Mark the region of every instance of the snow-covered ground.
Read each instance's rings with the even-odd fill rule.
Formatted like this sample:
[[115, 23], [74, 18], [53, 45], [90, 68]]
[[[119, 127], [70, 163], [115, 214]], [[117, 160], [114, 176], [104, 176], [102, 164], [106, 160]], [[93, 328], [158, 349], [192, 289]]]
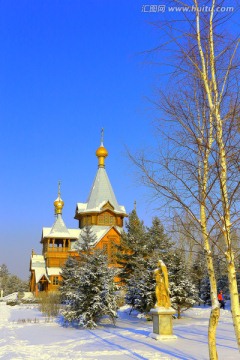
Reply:
[[[0, 359], [8, 360], [29, 359], [33, 360], [50, 359], [74, 359], [83, 360], [87, 359], [102, 360], [155, 359], [167, 360], [172, 359], [192, 359], [197, 360], [208, 359], [207, 333], [208, 321], [210, 309], [196, 308], [187, 311], [182, 319], [173, 321], [174, 327], [174, 334], [179, 337], [175, 340], [170, 340], [162, 342], [152, 339], [149, 335], [152, 330], [152, 322], [139, 317], [135, 314], [128, 316], [129, 309], [123, 307], [119, 313], [119, 318], [115, 327], [105, 319], [97, 330], [86, 330], [64, 327], [57, 321], [47, 322], [35, 306], [23, 305], [12, 307], [0, 302]], [[217, 333], [219, 359], [230, 360], [240, 359], [236, 344], [230, 310], [221, 310], [221, 317]]]

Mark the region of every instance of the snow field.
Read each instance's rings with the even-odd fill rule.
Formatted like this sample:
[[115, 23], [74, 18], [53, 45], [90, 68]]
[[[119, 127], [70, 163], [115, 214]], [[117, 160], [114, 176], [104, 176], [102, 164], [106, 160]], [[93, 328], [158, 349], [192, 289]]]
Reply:
[[[0, 303], [0, 359], [9, 360], [23, 360], [74, 359], [83, 360], [87, 359], [102, 360], [127, 360], [131, 359], [168, 360], [176, 359], [197, 360], [208, 360], [207, 333], [208, 321], [210, 308], [194, 308], [188, 311], [182, 319], [173, 321], [174, 327], [174, 333], [179, 339], [162, 342], [157, 341], [149, 337], [149, 333], [152, 332], [152, 322], [138, 317], [135, 312], [132, 316], [128, 315], [129, 307], [120, 308], [119, 317], [115, 327], [105, 318], [96, 330], [87, 330], [61, 326], [57, 320], [46, 322], [46, 320], [38, 310], [36, 306], [20, 305], [13, 307], [8, 306], [4, 303]], [[221, 310], [221, 317], [218, 328], [217, 337], [219, 356], [219, 360], [235, 360], [240, 358], [236, 345], [231, 318], [230, 310]]]

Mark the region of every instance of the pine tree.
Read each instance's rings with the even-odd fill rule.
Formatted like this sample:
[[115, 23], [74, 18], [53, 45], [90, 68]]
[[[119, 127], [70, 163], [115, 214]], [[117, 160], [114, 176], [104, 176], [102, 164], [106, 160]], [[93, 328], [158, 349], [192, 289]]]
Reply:
[[202, 279], [200, 291], [200, 297], [204, 303], [204, 305], [211, 305], [211, 290], [209, 278], [210, 277], [206, 276]]
[[147, 313], [155, 305], [155, 281], [153, 277], [153, 272], [159, 259], [162, 259], [167, 265], [171, 257], [172, 246], [173, 244], [165, 233], [163, 225], [158, 217], [153, 218], [151, 227], [145, 228], [138, 218], [135, 210], [129, 215], [129, 222], [127, 228], [127, 232], [123, 238], [123, 243], [128, 245], [129, 252], [124, 254], [126, 263], [124, 267], [124, 272], [128, 271], [125, 277], [126, 285], [126, 300], [127, 304], [131, 305], [132, 309], [136, 309], [142, 313]]
[[18, 276], [10, 274], [10, 273], [6, 265], [2, 264], [0, 267], [0, 290], [3, 290], [3, 295], [5, 296], [15, 292], [19, 292], [28, 291], [29, 286], [27, 282], [20, 279]]
[[75, 258], [70, 256], [66, 261], [64, 266], [62, 267], [62, 271], [61, 276], [62, 274], [62, 280], [59, 289], [61, 296], [62, 301], [66, 303], [71, 300], [76, 289], [77, 283], [78, 285], [79, 271], [80, 264], [79, 261]]
[[205, 255], [203, 250], [200, 250], [197, 254], [194, 260], [193, 264], [191, 268], [191, 273], [193, 282], [196, 287], [198, 291], [198, 296], [201, 297], [200, 295], [201, 291], [203, 278], [204, 278], [207, 271]]
[[67, 300], [63, 315], [66, 321], [75, 321], [78, 325], [89, 328], [93, 328], [97, 326], [97, 323], [102, 316], [108, 315], [114, 324], [116, 317], [117, 306], [116, 297], [116, 286], [114, 282], [115, 270], [114, 268], [109, 268], [107, 264], [107, 257], [102, 251], [97, 250], [87, 254], [82, 254], [80, 264], [75, 267], [75, 271], [73, 271], [74, 266], [69, 269], [69, 276], [74, 275], [74, 280], [72, 285], [70, 285], [70, 290], [66, 292], [64, 287], [69, 281], [67, 274], [67, 271], [63, 271], [65, 278], [60, 290], [62, 294], [63, 299]]
[[123, 280], [129, 279], [134, 270], [140, 266], [143, 260], [148, 254], [148, 241], [147, 232], [145, 227], [142, 221], [138, 217], [136, 210], [133, 210], [129, 215], [128, 223], [126, 225], [126, 231], [124, 231], [121, 237], [121, 244], [116, 246], [116, 255], [118, 264], [123, 267], [120, 275]]
[[21, 292], [28, 291], [29, 287], [28, 282], [26, 281], [21, 280], [18, 276], [14, 275], [10, 275], [7, 280], [5, 294], [6, 295], [10, 294], [14, 292]]
[[3, 294], [5, 295], [9, 294], [7, 292], [8, 284], [7, 286], [9, 275], [10, 277], [10, 274], [6, 265], [4, 264], [3, 263], [0, 267], [0, 290], [3, 290]]
[[77, 243], [77, 247], [79, 251], [79, 252], [84, 251], [85, 253], [89, 253], [92, 247], [95, 243], [97, 239], [96, 234], [93, 233], [92, 228], [91, 226], [85, 226], [82, 230], [80, 235], [80, 239]]
[[219, 255], [215, 255], [214, 260], [215, 271], [217, 275], [217, 285], [218, 291], [222, 290], [224, 295], [225, 299], [229, 297], [229, 286], [227, 272], [227, 268], [225, 258], [224, 258], [218, 254]]
[[169, 275], [169, 280], [171, 296], [171, 302], [172, 306], [177, 312], [179, 318], [181, 317], [181, 313], [186, 310], [193, 306], [196, 302], [200, 301], [198, 296], [198, 292], [193, 282], [185, 264], [182, 262], [182, 258], [180, 253], [175, 253], [172, 257], [171, 263], [168, 269]]
[[137, 268], [127, 283], [126, 302], [127, 304], [131, 305], [131, 309], [130, 314], [133, 309], [137, 310], [141, 313], [148, 313], [152, 307], [153, 308], [156, 301], [155, 290], [156, 285], [155, 280], [153, 276], [153, 271], [156, 267], [158, 259], [156, 255], [155, 257], [145, 259], [141, 267]]
[[162, 260], [167, 263], [169, 259], [169, 255], [173, 245], [173, 243], [167, 234], [165, 233], [163, 225], [158, 217], [155, 216], [152, 220], [152, 226], [148, 228], [147, 227], [148, 241], [147, 247], [148, 249], [148, 253], [152, 254], [157, 252], [161, 257]]

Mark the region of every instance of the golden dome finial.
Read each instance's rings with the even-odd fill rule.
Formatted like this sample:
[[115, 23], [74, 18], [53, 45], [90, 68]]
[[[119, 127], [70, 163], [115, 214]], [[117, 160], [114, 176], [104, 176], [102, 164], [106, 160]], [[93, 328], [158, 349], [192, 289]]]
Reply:
[[108, 155], [108, 152], [104, 146], [103, 144], [104, 130], [102, 127], [101, 134], [101, 142], [100, 147], [97, 149], [96, 154], [97, 158], [98, 156], [98, 167], [105, 167], [105, 157], [109, 156]]
[[62, 211], [64, 204], [63, 200], [61, 198], [61, 194], [60, 189], [61, 183], [59, 180], [58, 185], [58, 198], [54, 201], [55, 213], [56, 214], [62, 214]]
[[104, 128], [102, 128], [101, 131], [101, 146], [103, 146], [104, 134]]
[[134, 209], [136, 213], [137, 207], [137, 203], [135, 199], [134, 204]]

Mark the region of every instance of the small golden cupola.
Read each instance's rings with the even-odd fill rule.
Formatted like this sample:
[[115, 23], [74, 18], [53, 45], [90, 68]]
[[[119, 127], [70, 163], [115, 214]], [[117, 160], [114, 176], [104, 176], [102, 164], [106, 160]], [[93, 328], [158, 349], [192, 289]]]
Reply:
[[62, 199], [61, 200], [60, 191], [60, 182], [59, 180], [58, 187], [58, 198], [54, 201], [55, 213], [56, 215], [61, 214], [62, 214], [62, 210], [64, 206], [64, 203]]
[[105, 159], [108, 155], [108, 151], [106, 149], [103, 144], [103, 131], [104, 131], [102, 128], [101, 135], [101, 142], [100, 146], [96, 151], [96, 155], [98, 158], [98, 167], [100, 168], [104, 168], [105, 166]]

